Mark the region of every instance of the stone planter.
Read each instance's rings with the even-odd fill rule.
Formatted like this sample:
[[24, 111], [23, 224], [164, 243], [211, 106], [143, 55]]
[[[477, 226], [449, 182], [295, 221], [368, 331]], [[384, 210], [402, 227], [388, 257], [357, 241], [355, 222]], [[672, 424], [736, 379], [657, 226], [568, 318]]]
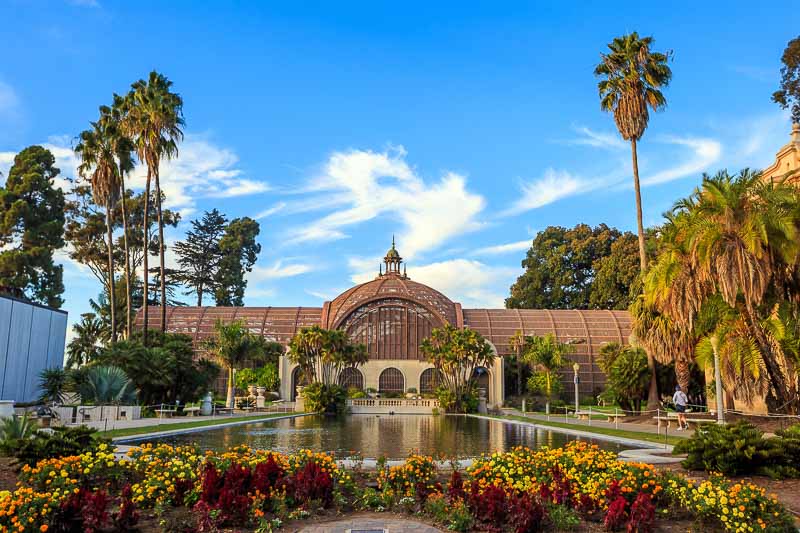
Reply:
[[11, 418], [15, 414], [14, 407], [15, 402], [12, 400], [0, 400], [0, 419]]
[[252, 385], [248, 385], [247, 389], [250, 397], [255, 397], [256, 395], [256, 385], [254, 384], [250, 384]]

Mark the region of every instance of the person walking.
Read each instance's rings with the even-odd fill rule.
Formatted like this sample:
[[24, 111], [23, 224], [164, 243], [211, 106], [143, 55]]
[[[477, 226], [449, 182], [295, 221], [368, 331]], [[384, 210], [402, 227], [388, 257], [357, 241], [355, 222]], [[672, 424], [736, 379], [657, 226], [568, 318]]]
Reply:
[[673, 396], [673, 401], [677, 412], [679, 425], [678, 430], [688, 429], [688, 424], [686, 421], [686, 417], [685, 413], [688, 402], [688, 397], [681, 389], [680, 385], [676, 385], [675, 392]]

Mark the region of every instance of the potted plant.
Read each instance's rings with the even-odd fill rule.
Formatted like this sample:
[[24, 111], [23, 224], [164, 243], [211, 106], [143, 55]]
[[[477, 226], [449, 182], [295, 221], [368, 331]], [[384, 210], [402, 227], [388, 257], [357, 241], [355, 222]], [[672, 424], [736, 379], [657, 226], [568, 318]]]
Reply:
[[413, 387], [407, 389], [406, 398], [408, 399], [412, 399], [416, 398], [417, 393], [417, 389]]
[[377, 398], [378, 396], [378, 391], [374, 388], [371, 387], [366, 389], [366, 392], [369, 398]]

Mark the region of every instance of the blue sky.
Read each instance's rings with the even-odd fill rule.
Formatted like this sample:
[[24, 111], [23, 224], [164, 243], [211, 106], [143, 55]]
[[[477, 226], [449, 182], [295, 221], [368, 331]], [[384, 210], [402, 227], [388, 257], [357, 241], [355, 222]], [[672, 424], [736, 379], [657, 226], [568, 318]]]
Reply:
[[[531, 3], [447, 2], [282, 2], [265, 3], [64, 1], [43, 2], [0, 0], [0, 171], [6, 171], [15, 152], [32, 143], [52, 148], [65, 175], [74, 174], [73, 139], [97, 114], [97, 107], [155, 68], [169, 77], [185, 100], [186, 136], [179, 157], [161, 170], [169, 205], [184, 214], [184, 223], [168, 237], [180, 239], [190, 219], [215, 206], [230, 217], [251, 216], [260, 221], [262, 253], [248, 283], [247, 305], [318, 305], [354, 283], [373, 277], [394, 233], [411, 277], [438, 288], [467, 307], [501, 306], [534, 234], [550, 224], [606, 223], [630, 231], [635, 225], [629, 147], [620, 140], [610, 116], [600, 112], [593, 69], [608, 40], [631, 30], [656, 37], [656, 50], [674, 50], [673, 83], [666, 91], [669, 109], [653, 117], [640, 147], [645, 222], [654, 225], [676, 198], [690, 193], [704, 171], [766, 166], [789, 136], [789, 118], [769, 100], [778, 83], [781, 52], [797, 33], [796, 21], [776, 14], [793, 11], [793, 2], [772, 2], [770, 10], [750, 2], [672, 2], [661, 10], [642, 2], [569, 6]], [[90, 272], [65, 261], [66, 308], [74, 322], [100, 289]], [[131, 181], [142, 184], [141, 168]]]

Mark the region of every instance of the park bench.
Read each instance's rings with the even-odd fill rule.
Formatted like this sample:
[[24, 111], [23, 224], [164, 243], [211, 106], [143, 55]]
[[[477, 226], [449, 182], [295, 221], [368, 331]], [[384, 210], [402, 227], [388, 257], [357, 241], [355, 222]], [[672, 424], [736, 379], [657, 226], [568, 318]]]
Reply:
[[[676, 414], [670, 414], [666, 416], [657, 416], [652, 418], [658, 421], [658, 429], [660, 430], [662, 422], [666, 422], [667, 430], [671, 427], [671, 422], [677, 422], [678, 418]], [[696, 427], [706, 424], [715, 423], [716, 421], [712, 419], [704, 418], [688, 418], [687, 416], [686, 420], [687, 426], [688, 424], [691, 429], [693, 425]]]
[[602, 413], [607, 417], [607, 421], [612, 423], [615, 422], [619, 419], [625, 418], [627, 416], [623, 413]]
[[591, 413], [587, 411], [576, 411], [575, 414], [576, 417], [581, 420], [586, 420], [588, 421], [590, 419]]
[[156, 412], [159, 418], [172, 418], [176, 411], [175, 409], [158, 409], [154, 411]]
[[187, 415], [188, 416], [199, 416], [200, 414], [200, 407], [186, 407], [185, 406], [184, 411]]

